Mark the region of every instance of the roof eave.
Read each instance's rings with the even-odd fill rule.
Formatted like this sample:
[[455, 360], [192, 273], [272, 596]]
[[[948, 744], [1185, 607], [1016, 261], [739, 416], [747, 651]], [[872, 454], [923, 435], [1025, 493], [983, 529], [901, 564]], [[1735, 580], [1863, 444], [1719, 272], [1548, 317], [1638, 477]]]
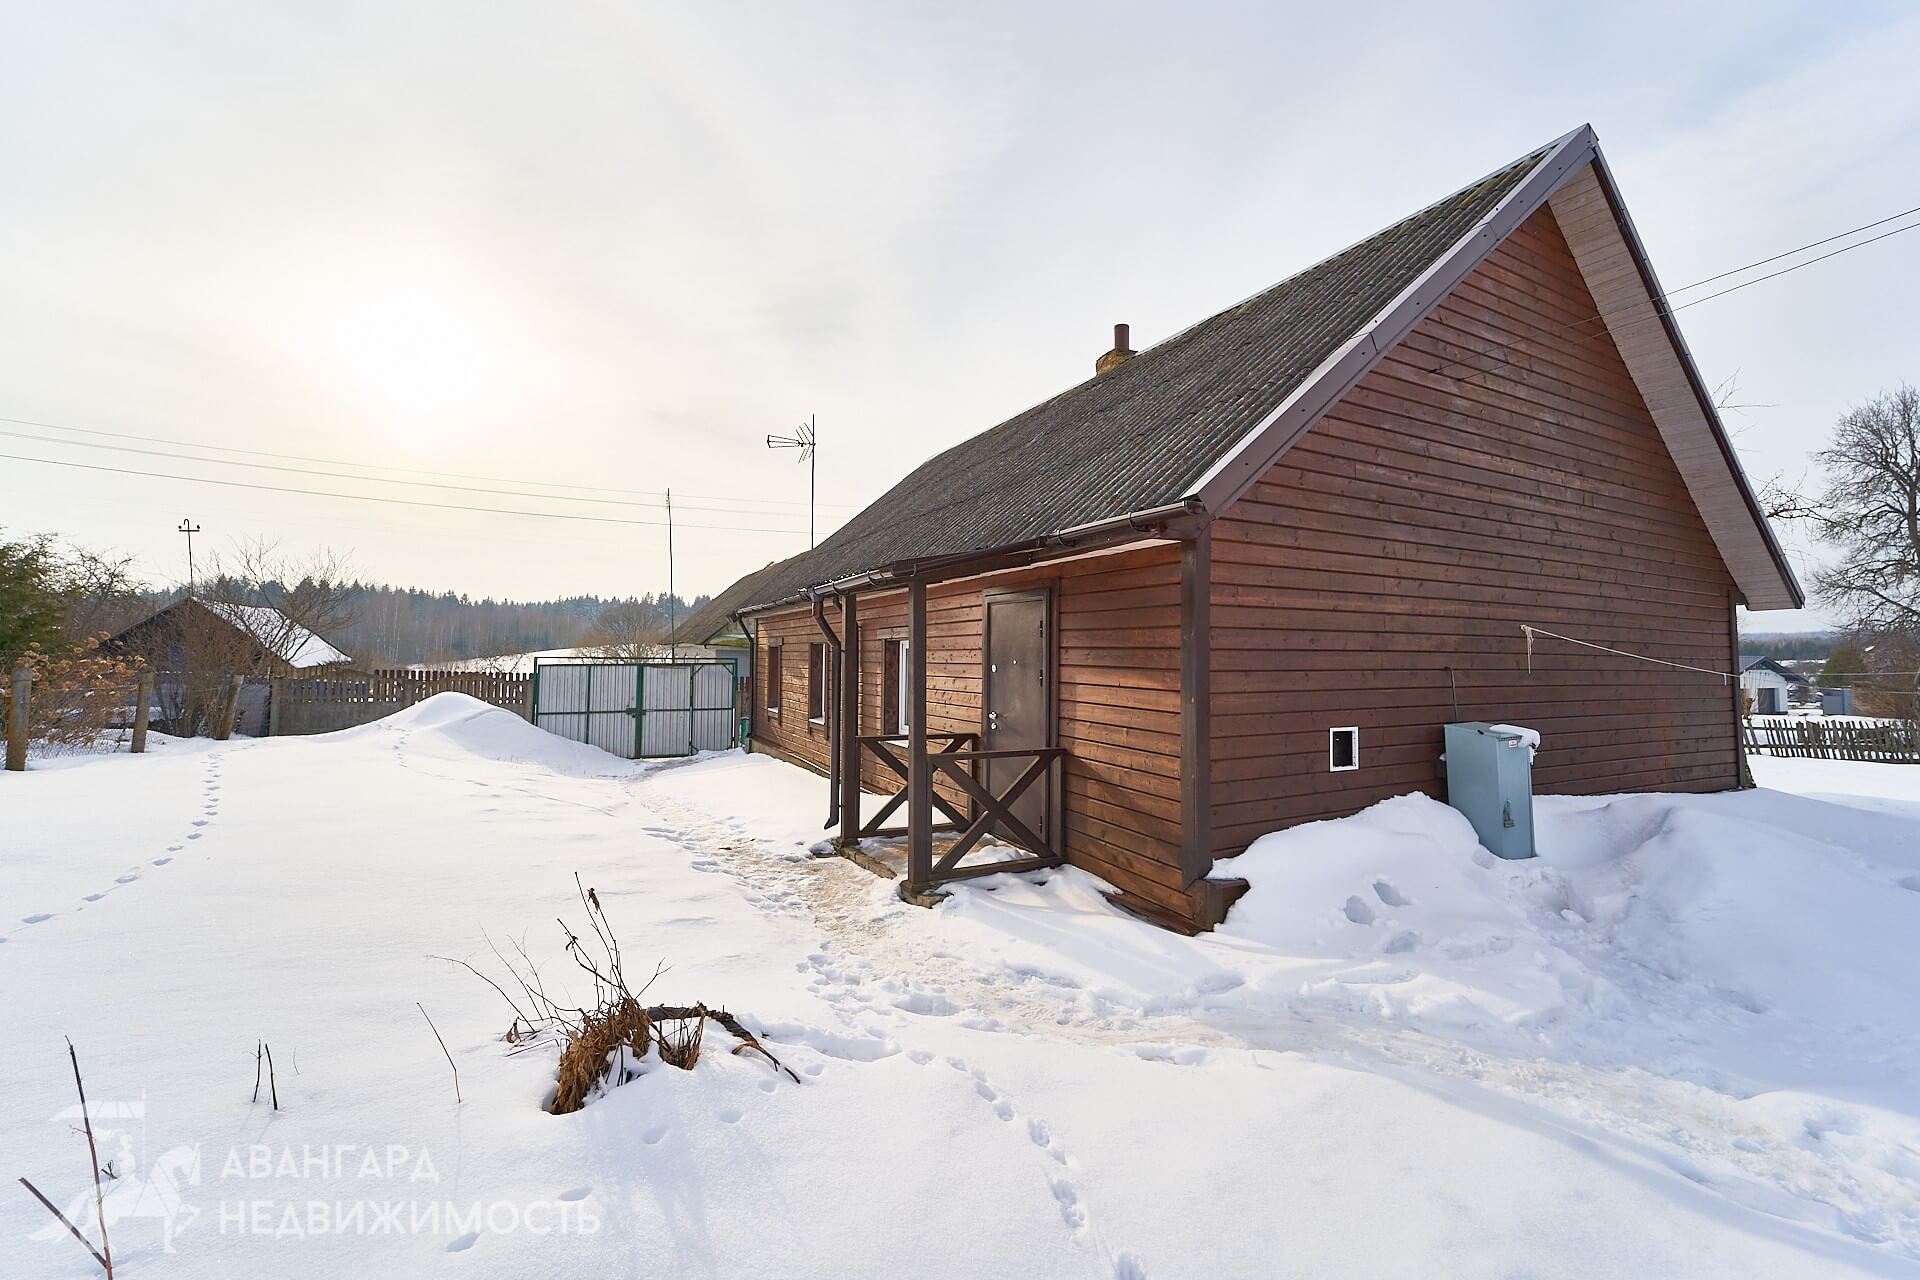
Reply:
[[979, 570], [987, 561], [1031, 555], [1033, 564], [1059, 557], [1048, 553], [1068, 554], [1086, 550], [1114, 537], [1128, 537], [1162, 527], [1181, 519], [1203, 514], [1196, 497], [1188, 498], [1058, 530], [1038, 537], [996, 547], [899, 561], [833, 580], [804, 587], [780, 599], [743, 607], [734, 615], [736, 619], [792, 606], [820, 596], [845, 594], [904, 583], [915, 578], [942, 578]]
[[[1751, 517], [1761, 534], [1782, 582], [1796, 609], [1805, 607], [1806, 596], [1751, 485], [1697, 365], [1670, 309], [1656, 305], [1655, 309], [1699, 407]], [[1605, 158], [1595, 146], [1592, 162], [1599, 184], [1618, 223], [1626, 245], [1650, 297], [1659, 300], [1665, 296]]]

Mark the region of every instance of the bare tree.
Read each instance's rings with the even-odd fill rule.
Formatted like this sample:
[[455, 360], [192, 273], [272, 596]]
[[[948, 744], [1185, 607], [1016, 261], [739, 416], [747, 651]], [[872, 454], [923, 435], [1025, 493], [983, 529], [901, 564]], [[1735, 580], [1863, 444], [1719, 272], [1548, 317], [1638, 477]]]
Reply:
[[65, 593], [68, 603], [67, 632], [70, 642], [84, 644], [114, 634], [135, 622], [148, 609], [140, 594], [144, 586], [134, 575], [132, 557], [117, 557], [76, 547], [68, 549], [64, 563]]
[[1904, 384], [1842, 415], [1830, 445], [1814, 455], [1828, 479], [1824, 492], [1814, 502], [1820, 538], [1840, 551], [1839, 559], [1816, 575], [1816, 587], [1822, 598], [1842, 610], [1851, 629], [1862, 632], [1920, 634], [1920, 391]]
[[197, 595], [258, 641], [262, 653], [248, 668], [237, 673], [251, 675], [282, 675], [302, 665], [308, 634], [328, 642], [353, 622], [351, 572], [343, 557], [324, 549], [302, 558], [283, 553], [276, 542], [262, 539], [240, 542], [230, 554], [213, 558], [205, 587]]
[[650, 598], [630, 600], [609, 606], [598, 615], [582, 638], [582, 647], [590, 648], [605, 656], [625, 658], [643, 658], [653, 656], [668, 644], [668, 617], [665, 609]]

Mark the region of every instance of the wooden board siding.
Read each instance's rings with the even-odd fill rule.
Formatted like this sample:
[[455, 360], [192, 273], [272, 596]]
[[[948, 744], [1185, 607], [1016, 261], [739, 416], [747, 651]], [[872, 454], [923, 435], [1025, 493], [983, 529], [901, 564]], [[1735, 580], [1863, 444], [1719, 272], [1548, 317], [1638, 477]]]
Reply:
[[[1527, 723], [1544, 734], [1535, 783], [1541, 793], [1724, 789], [1738, 784], [1738, 742], [1726, 685], [1714, 676], [1673, 670], [1542, 639], [1529, 666], [1522, 623], [1665, 659], [1725, 670], [1731, 648], [1730, 577], [1621, 355], [1593, 318], [1597, 309], [1550, 210], [1533, 215], [1212, 526], [1210, 702], [1212, 852], [1227, 857], [1264, 831], [1351, 811], [1414, 788], [1442, 797], [1441, 724], [1454, 719]], [[1328, 767], [1328, 729], [1360, 725], [1360, 769], [1333, 774]]]
[[[1186, 913], [1180, 867], [1179, 550], [1167, 544], [934, 586], [928, 590], [928, 730], [978, 733], [981, 726], [982, 592], [1052, 585], [1057, 593], [1056, 688], [1060, 742], [1070, 753], [1065, 771], [1063, 827], [1068, 860], [1165, 909]], [[906, 638], [906, 596], [899, 590], [860, 596], [861, 732], [883, 732], [885, 640]], [[804, 705], [804, 687], [788, 659], [787, 714], [782, 724], [769, 722], [762, 697], [755, 698], [754, 741], [825, 771], [827, 760], [824, 725], [810, 725], [792, 709]], [[806, 608], [761, 615], [756, 643], [807, 644], [819, 635]], [[863, 786], [890, 792], [898, 787], [872, 763], [862, 767]], [[828, 617], [838, 629], [838, 610], [829, 606]]]

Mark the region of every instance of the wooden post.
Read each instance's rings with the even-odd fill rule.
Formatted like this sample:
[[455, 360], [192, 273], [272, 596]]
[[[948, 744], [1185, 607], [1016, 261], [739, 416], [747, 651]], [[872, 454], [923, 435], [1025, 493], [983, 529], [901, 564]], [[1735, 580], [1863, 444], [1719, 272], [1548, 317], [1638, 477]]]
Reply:
[[215, 740], [226, 741], [231, 737], [239, 711], [240, 694], [244, 681], [244, 676], [236, 674], [231, 677], [226, 694], [220, 706], [214, 736]]
[[839, 747], [841, 752], [840, 775], [841, 793], [840, 816], [840, 841], [848, 845], [857, 843], [861, 822], [861, 789], [859, 783], [861, 760], [859, 740], [860, 642], [856, 596], [849, 592], [842, 596], [842, 667]]
[[28, 740], [29, 701], [32, 678], [31, 667], [23, 660], [14, 668], [11, 706], [8, 725], [5, 766], [8, 771], [24, 771], [26, 767]]
[[927, 750], [926, 697], [926, 585], [917, 577], [909, 582], [908, 672], [907, 713], [909, 720], [908, 747], [908, 874], [905, 887], [911, 891], [924, 891], [932, 880], [932, 779]]
[[145, 752], [151, 705], [155, 690], [155, 678], [153, 672], [143, 672], [138, 679], [130, 748], [131, 752], [136, 754]]
[[269, 688], [268, 720], [266, 732], [268, 736], [277, 736], [282, 732], [284, 721], [284, 708], [289, 695], [289, 681], [283, 677], [272, 679]]

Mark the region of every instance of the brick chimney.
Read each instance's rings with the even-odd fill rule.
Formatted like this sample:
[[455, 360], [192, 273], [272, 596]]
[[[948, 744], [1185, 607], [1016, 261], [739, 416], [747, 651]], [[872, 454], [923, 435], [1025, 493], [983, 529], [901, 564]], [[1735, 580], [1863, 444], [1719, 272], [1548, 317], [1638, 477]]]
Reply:
[[1113, 349], [1099, 357], [1096, 362], [1096, 375], [1104, 374], [1135, 354], [1129, 345], [1130, 337], [1129, 325], [1123, 323], [1114, 325]]

